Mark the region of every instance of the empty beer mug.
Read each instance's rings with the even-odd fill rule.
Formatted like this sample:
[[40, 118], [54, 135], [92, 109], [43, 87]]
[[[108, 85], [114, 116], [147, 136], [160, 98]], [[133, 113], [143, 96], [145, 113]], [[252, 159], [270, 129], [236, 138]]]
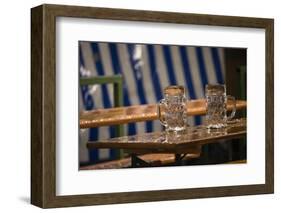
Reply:
[[166, 131], [181, 131], [185, 129], [187, 125], [187, 116], [186, 103], [185, 90], [183, 86], [180, 86], [176, 85], [174, 86], [169, 86], [164, 89], [164, 98], [160, 100], [160, 101], [157, 107], [158, 117], [162, 125], [165, 126]]
[[[209, 128], [219, 128], [224, 127], [226, 126], [228, 121], [229, 121], [235, 116], [236, 110], [236, 102], [234, 97], [232, 96], [226, 95], [226, 89], [225, 85], [222, 84], [214, 85], [209, 84], [205, 86], [206, 106], [206, 126]], [[232, 103], [233, 107], [230, 116], [227, 115], [227, 102], [228, 102]]]

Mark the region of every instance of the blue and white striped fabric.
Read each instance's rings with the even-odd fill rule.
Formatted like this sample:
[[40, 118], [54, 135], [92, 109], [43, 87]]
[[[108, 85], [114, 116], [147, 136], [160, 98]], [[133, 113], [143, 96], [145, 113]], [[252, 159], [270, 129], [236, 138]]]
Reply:
[[[196, 99], [204, 97], [204, 86], [208, 83], [224, 83], [224, 79], [225, 73], [223, 48], [199, 47], [178, 46], [164, 45], [150, 45], [127, 44], [111, 43], [89, 42], [79, 42], [79, 54], [80, 76], [96, 76], [122, 74], [124, 83], [123, 89], [124, 93], [124, 106], [152, 103], [156, 103], [162, 98], [163, 90], [167, 85], [185, 85], [188, 99]], [[94, 162], [114, 158], [114, 154], [111, 150], [105, 149], [87, 151], [85, 144], [88, 140], [96, 140], [114, 136], [112, 127], [100, 127], [80, 131], [80, 163]], [[89, 110], [97, 108], [108, 108], [113, 106], [113, 89], [112, 85], [80, 86], [80, 110]], [[150, 121], [130, 124], [126, 125], [125, 129], [125, 133], [129, 135], [146, 132], [161, 130], [162, 128], [159, 121]], [[201, 117], [197, 116], [189, 118], [189, 125], [197, 125], [202, 122]]]

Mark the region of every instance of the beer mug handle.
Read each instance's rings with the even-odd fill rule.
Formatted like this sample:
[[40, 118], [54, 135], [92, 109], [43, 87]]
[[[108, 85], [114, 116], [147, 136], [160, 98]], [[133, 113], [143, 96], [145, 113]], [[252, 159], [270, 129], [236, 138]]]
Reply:
[[227, 101], [230, 100], [231, 100], [233, 104], [232, 103], [233, 106], [232, 111], [230, 115], [231, 116], [227, 116], [227, 121], [231, 120], [235, 115], [236, 111], [236, 102], [235, 97], [228, 95], [227, 97]]
[[164, 118], [161, 114], [161, 106], [165, 104], [165, 100], [163, 99], [161, 99], [157, 105], [157, 115], [160, 122], [163, 126], [167, 127], [167, 123]]

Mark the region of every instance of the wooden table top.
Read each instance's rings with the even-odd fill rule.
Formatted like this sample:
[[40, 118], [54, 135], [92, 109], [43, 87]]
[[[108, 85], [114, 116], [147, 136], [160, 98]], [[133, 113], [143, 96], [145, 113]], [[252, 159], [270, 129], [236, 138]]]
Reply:
[[[105, 109], [98, 109], [89, 111], [85, 111], [80, 113], [80, 128], [89, 128], [101, 126], [107, 126], [112, 125], [123, 124], [133, 122], [156, 120], [158, 119], [157, 112], [157, 104], [149, 104], [147, 105], [138, 105], [126, 107], [120, 107]], [[206, 106], [205, 99], [199, 99], [195, 100], [191, 100], [187, 102], [187, 114], [191, 116], [198, 115], [202, 115], [206, 114]], [[236, 106], [237, 110], [241, 109], [246, 108], [246, 101], [240, 100], [236, 100]], [[230, 110], [232, 109], [232, 105], [227, 103], [227, 109]]]
[[131, 136], [126, 136], [109, 139], [101, 140], [97, 142], [88, 142], [86, 146], [90, 149], [97, 148], [112, 148], [125, 149], [129, 150], [134, 153], [185, 153], [196, 152], [200, 149], [203, 144], [214, 143], [222, 140], [245, 137], [246, 133], [246, 118], [237, 119], [232, 122], [228, 124], [226, 128], [216, 129], [208, 129], [202, 125], [201, 126], [189, 127], [183, 132], [179, 134], [163, 132], [157, 132], [147, 133]]

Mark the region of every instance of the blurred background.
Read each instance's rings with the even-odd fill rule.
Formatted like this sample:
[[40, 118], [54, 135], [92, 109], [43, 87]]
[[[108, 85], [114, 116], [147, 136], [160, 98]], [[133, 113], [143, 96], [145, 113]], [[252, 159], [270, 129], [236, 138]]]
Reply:
[[[186, 89], [186, 95], [188, 99], [197, 99], [204, 98], [204, 88], [206, 84], [226, 84], [227, 90], [227, 94], [235, 96], [238, 99], [246, 100], [246, 49], [213, 47], [203, 47], [181, 46], [149, 44], [135, 44], [113, 43], [79, 41], [79, 74], [80, 78], [84, 77], [107, 76], [112, 77], [121, 75], [122, 81], [123, 104], [125, 106], [156, 103], [163, 98], [163, 89], [169, 85], [183, 85]], [[94, 141], [104, 138], [116, 137], [114, 127], [104, 127], [85, 129], [80, 129], [79, 140], [79, 161], [80, 166], [89, 165], [110, 160], [118, 159], [118, 155], [115, 150], [106, 149], [90, 150], [86, 149], [86, 144], [89, 140]], [[80, 85], [79, 98], [79, 111], [114, 107], [113, 84]], [[226, 143], [212, 144], [204, 146], [201, 159], [197, 163], [203, 164], [221, 161], [244, 159], [246, 158], [246, 145], [244, 140], [239, 143]], [[150, 121], [146, 122], [131, 123], [123, 126], [125, 135], [132, 135], [145, 132], [160, 131], [162, 127], [159, 121]], [[200, 125], [204, 120], [204, 116], [193, 116], [188, 119], [189, 125]], [[246, 116], [244, 111], [236, 116]]]

